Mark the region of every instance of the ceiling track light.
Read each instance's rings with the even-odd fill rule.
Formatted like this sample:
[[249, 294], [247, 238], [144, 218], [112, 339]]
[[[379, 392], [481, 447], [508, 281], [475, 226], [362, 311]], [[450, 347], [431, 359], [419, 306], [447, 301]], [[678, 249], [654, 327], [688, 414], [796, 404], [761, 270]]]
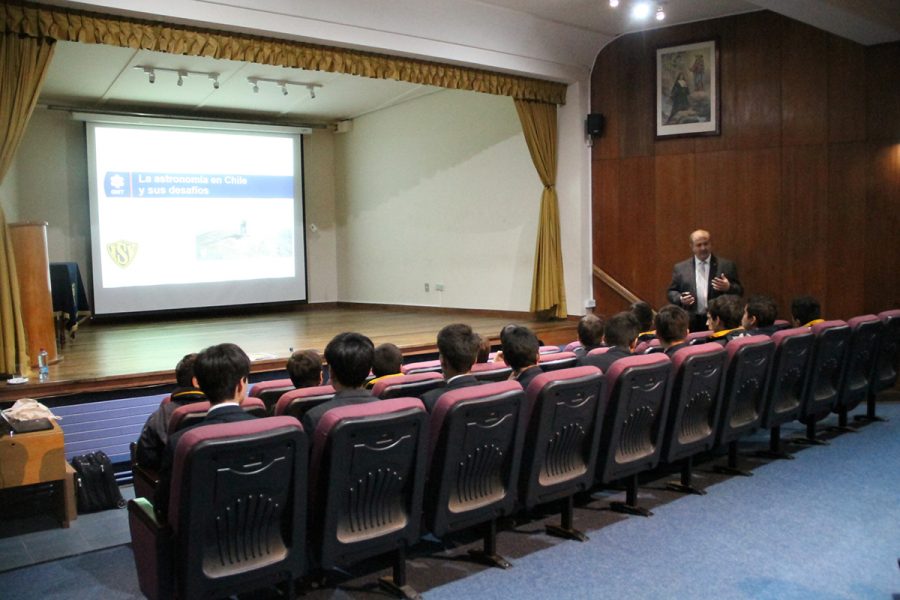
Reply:
[[[632, 18], [638, 20], [645, 20], [651, 15], [651, 3], [644, 0], [636, 0], [631, 3], [631, 8], [630, 13]], [[656, 2], [655, 19], [662, 22], [666, 17], [664, 6], [666, 2]], [[620, 5], [620, 0], [609, 0], [609, 6], [612, 8], [618, 8]]]
[[309, 94], [310, 99], [316, 99], [316, 88], [321, 88], [323, 84], [302, 82], [262, 77], [247, 77], [247, 81], [252, 87], [253, 93], [259, 93], [260, 83], [268, 84], [272, 84], [279, 87], [283, 96], [289, 95], [289, 86], [305, 87]]
[[176, 85], [180, 87], [184, 85], [184, 79], [192, 75], [205, 77], [212, 81], [212, 85], [215, 90], [219, 89], [220, 85], [219, 81], [220, 73], [216, 72], [195, 71], [184, 69], [178, 69], [163, 67], [157, 67], [146, 65], [139, 65], [132, 68], [141, 71], [147, 75], [149, 83], [152, 84], [156, 82], [157, 72], [168, 73], [172, 73], [177, 74]]

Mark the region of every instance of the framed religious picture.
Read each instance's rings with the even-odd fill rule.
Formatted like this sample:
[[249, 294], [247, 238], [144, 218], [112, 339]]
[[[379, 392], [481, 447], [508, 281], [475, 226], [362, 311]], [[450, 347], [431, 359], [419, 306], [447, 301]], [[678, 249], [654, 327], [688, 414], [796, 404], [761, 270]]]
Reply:
[[656, 140], [675, 136], [716, 135], [720, 134], [720, 108], [718, 52], [718, 41], [714, 39], [688, 44], [656, 48]]

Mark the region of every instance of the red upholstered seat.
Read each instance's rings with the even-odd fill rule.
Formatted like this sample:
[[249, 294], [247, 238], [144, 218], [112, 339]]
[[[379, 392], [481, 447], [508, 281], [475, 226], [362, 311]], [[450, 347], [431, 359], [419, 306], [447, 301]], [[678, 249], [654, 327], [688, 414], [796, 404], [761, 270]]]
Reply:
[[806, 437], [799, 440], [808, 443], [823, 443], [816, 437], [816, 422], [827, 416], [836, 406], [840, 391], [844, 370], [845, 360], [851, 332], [847, 323], [841, 320], [832, 320], [819, 323], [811, 327], [814, 338], [808, 376], [801, 404], [800, 419], [807, 427]]
[[440, 373], [442, 369], [439, 359], [415, 362], [401, 365], [401, 373], [406, 374], [411, 374], [427, 372], [433, 372]]
[[445, 385], [443, 377], [439, 372], [422, 372], [419, 373], [389, 377], [378, 381], [372, 389], [372, 395], [382, 399], [386, 399], [402, 397], [419, 397], [426, 392]]
[[843, 428], [848, 428], [848, 412], [853, 409], [868, 398], [873, 381], [878, 353], [885, 327], [884, 322], [874, 314], [852, 317], [848, 322], [851, 332], [845, 360], [844, 373], [836, 404], [835, 410], [839, 415], [839, 425]]
[[562, 369], [567, 369], [575, 366], [578, 357], [572, 352], [560, 352], [558, 351], [554, 353], [540, 354], [538, 364], [544, 372]]
[[284, 393], [278, 400], [273, 411], [275, 415], [287, 415], [292, 416], [299, 420], [310, 409], [334, 397], [335, 391], [331, 385], [324, 385], [297, 389]]
[[[198, 423], [205, 417], [210, 405], [208, 401], [196, 402], [178, 407], [172, 414], [169, 420], [167, 431], [170, 434]], [[264, 403], [258, 398], [248, 396], [241, 405], [245, 411], [258, 417], [264, 417], [267, 413]]]
[[288, 378], [277, 379], [255, 383], [250, 388], [248, 395], [252, 397], [256, 397], [263, 401], [270, 415], [273, 412], [275, 403], [285, 393], [291, 390], [295, 389], [292, 381]]
[[508, 379], [512, 371], [511, 367], [502, 362], [496, 363], [490, 361], [485, 363], [477, 363], [472, 366], [471, 374], [481, 381], [503, 381]]

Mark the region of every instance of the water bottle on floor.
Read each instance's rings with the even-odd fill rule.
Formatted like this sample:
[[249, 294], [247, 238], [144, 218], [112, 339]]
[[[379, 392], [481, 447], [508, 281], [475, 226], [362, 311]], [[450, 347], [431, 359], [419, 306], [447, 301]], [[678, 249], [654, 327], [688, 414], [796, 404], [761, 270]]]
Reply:
[[47, 351], [43, 348], [41, 348], [38, 357], [38, 361], [39, 381], [44, 382], [49, 380], [49, 376], [48, 355]]

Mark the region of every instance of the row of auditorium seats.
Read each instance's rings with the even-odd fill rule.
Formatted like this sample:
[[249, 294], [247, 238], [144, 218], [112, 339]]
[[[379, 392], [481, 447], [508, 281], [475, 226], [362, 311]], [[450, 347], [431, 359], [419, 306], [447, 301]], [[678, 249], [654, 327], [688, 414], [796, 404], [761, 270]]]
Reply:
[[868, 397], [873, 417], [875, 394], [896, 382], [897, 343], [900, 338], [900, 310], [879, 318], [870, 316], [778, 332], [771, 337], [750, 336], [733, 340], [725, 347], [713, 343], [684, 347], [671, 360], [665, 354], [638, 355], [617, 360], [605, 374], [590, 365], [541, 373], [526, 390], [509, 380], [447, 392], [429, 415], [417, 398], [404, 397], [338, 408], [326, 413], [315, 432], [304, 432], [295, 417], [281, 416], [196, 428], [184, 434], [176, 456], [168, 522], [159, 525], [133, 500], [128, 508], [141, 589], [150, 598], [226, 595], [282, 581], [293, 595], [293, 581], [311, 572], [349, 566], [371, 556], [394, 552], [394, 574], [381, 582], [399, 596], [416, 597], [405, 581], [405, 552], [426, 529], [438, 537], [463, 529], [484, 527], [484, 548], [474, 555], [496, 566], [509, 566], [496, 552], [497, 518], [552, 502], [561, 502], [561, 523], [547, 531], [573, 539], [586, 539], [573, 525], [575, 494], [625, 479], [626, 502], [611, 503], [614, 510], [649, 515], [637, 502], [638, 475], [663, 463], [681, 465], [681, 480], [673, 488], [691, 492], [691, 460], [700, 453], [721, 445], [729, 447], [729, 467], [736, 469], [738, 440], [760, 427], [773, 430], [798, 417], [813, 425], [807, 436], [815, 441], [815, 422], [828, 412], [837, 411], [846, 426], [846, 413]]

